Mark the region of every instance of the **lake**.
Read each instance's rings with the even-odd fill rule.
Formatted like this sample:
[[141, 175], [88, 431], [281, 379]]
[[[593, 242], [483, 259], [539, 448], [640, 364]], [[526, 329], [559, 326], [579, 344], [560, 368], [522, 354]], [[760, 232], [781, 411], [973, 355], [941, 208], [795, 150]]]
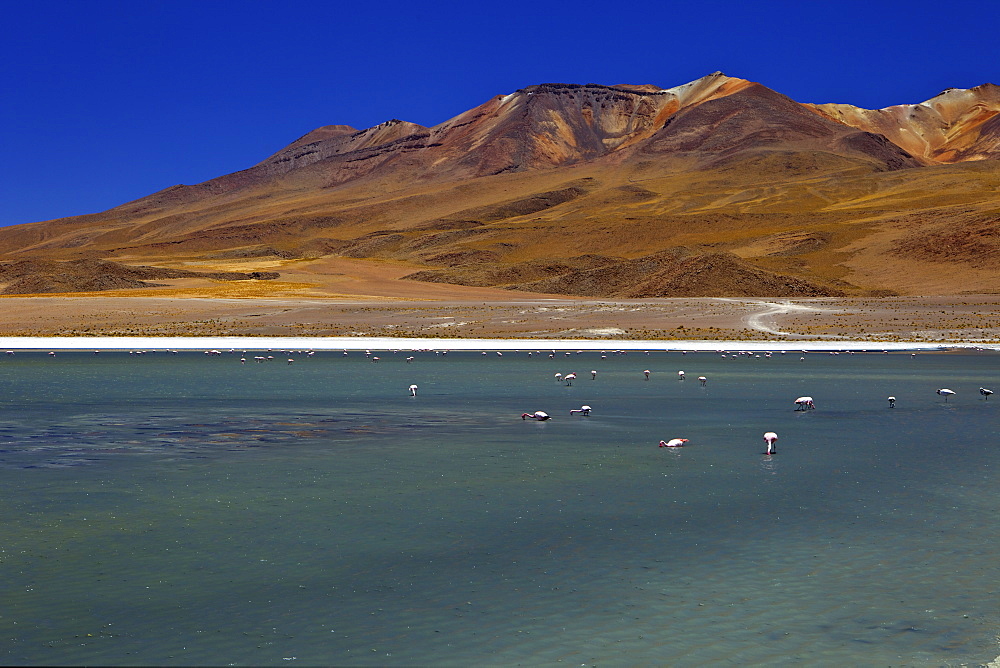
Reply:
[[[995, 352], [733, 354], [539, 349], [530, 351], [399, 351], [291, 353], [273, 350], [228, 353], [24, 352], [0, 358], [0, 443], [3, 660], [19, 665], [592, 665], [977, 665], [997, 658], [1000, 509], [994, 474], [1000, 464], [998, 400], [978, 393], [1000, 379], [1000, 356]], [[763, 432], [778, 432], [777, 455], [764, 456]], [[793, 400], [811, 394], [817, 410], [795, 411]], [[684, 448], [657, 448], [670, 438], [689, 438]], [[543, 423], [519, 417], [540, 410], [553, 416]], [[554, 376], [572, 372], [579, 376], [569, 385]], [[946, 400], [934, 391], [945, 386], [957, 393]], [[590, 416], [568, 414], [586, 403]]]

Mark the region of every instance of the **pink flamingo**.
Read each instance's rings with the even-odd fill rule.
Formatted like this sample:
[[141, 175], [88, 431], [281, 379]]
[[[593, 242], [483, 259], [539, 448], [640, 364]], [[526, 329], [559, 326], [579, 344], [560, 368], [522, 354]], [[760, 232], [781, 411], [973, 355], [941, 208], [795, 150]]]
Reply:
[[815, 409], [814, 401], [811, 396], [802, 396], [795, 400], [796, 409], [794, 410], [801, 411]]
[[690, 440], [688, 439], [674, 438], [669, 441], [665, 441], [661, 440], [659, 443], [659, 447], [682, 447]]
[[776, 449], [775, 444], [778, 439], [777, 433], [773, 432], [764, 432], [763, 438], [767, 446], [767, 450], [765, 454], [770, 455], [775, 453]]
[[541, 421], [549, 420], [550, 416], [546, 413], [542, 411], [537, 411], [533, 413], [522, 413], [522, 420], [529, 418]]

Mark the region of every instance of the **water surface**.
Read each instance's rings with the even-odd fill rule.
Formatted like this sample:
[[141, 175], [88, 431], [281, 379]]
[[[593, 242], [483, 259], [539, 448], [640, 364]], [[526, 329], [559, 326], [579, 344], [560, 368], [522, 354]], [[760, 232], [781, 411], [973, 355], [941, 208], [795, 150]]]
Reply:
[[[377, 364], [361, 353], [318, 352], [314, 355], [248, 351], [243, 365], [238, 354], [21, 353], [0, 359], [0, 474], [2, 478], [3, 658], [8, 664], [315, 665], [626, 664], [978, 665], [997, 657], [1000, 508], [993, 479], [998, 464], [996, 399], [987, 402], [976, 391], [1000, 376], [997, 353], [722, 356], [714, 353], [559, 353], [377, 352]], [[778, 432], [778, 455], [763, 457], [762, 432]], [[791, 401], [803, 394], [813, 395], [819, 409], [797, 414]], [[659, 439], [690, 438], [682, 450], [657, 448]], [[551, 413], [549, 422], [520, 420], [522, 411]], [[569, 387], [553, 377], [573, 371], [579, 376]], [[594, 406], [590, 417], [568, 415], [582, 404]], [[941, 386], [958, 392], [947, 403], [934, 392]], [[254, 354], [276, 358], [257, 365]]]

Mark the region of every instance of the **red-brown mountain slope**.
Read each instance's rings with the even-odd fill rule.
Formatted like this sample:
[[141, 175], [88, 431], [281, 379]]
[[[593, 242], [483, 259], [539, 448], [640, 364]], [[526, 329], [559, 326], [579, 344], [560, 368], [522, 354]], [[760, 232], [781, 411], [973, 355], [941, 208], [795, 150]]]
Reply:
[[[997, 273], [982, 258], [1000, 248], [997, 198], [1000, 131], [998, 87], [988, 84], [964, 91], [950, 90], [923, 104], [870, 111], [844, 105], [804, 105], [756, 83], [716, 73], [678, 87], [542, 84], [497, 97], [431, 128], [395, 120], [362, 131], [336, 125], [316, 129], [251, 168], [192, 186], [176, 186], [102, 213], [1, 229], [0, 252], [10, 259], [28, 256], [52, 259], [99, 258], [166, 265], [189, 260], [322, 257], [334, 255], [410, 264], [417, 279], [589, 295], [660, 294], [829, 294], [896, 291], [1000, 290]], [[977, 244], [961, 244], [944, 253], [933, 250], [950, 229], [976, 229]], [[943, 282], [934, 268], [944, 261], [957, 279]], [[684, 259], [663, 264], [662, 253]]]
[[876, 110], [864, 109], [845, 104], [826, 104], [804, 105], [823, 116], [850, 126], [881, 134], [926, 164], [951, 163], [1000, 157], [1000, 86], [986, 84], [970, 89], [949, 89], [920, 104], [898, 105]]

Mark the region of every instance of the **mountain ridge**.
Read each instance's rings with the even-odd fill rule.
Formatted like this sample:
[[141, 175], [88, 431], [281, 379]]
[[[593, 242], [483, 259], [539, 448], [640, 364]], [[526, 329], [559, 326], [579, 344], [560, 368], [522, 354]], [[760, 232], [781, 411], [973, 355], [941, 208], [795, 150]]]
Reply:
[[[538, 84], [500, 95], [431, 127], [395, 119], [361, 130], [342, 124], [317, 127], [251, 167], [195, 185], [174, 186], [102, 213], [0, 229], [0, 256], [9, 260], [31, 257], [59, 260], [93, 259], [164, 264], [240, 257], [247, 263], [266, 257], [305, 261], [334, 256], [406, 263], [417, 277], [528, 290], [551, 289], [560, 294], [623, 293], [593, 276], [635, 275], [649, 255], [679, 249], [693, 258], [662, 270], [703, 276], [710, 266], [720, 280], [691, 281], [639, 278], [649, 296], [739, 290], [741, 275], [759, 292], [786, 290], [788, 294], [861, 294], [921, 290], [920, 271], [935, 271], [945, 260], [975, 280], [950, 284], [978, 290], [1000, 289], [998, 278], [985, 269], [982, 255], [1000, 247], [997, 193], [1000, 166], [1000, 87], [988, 83], [971, 89], [948, 89], [922, 103], [867, 110], [845, 104], [802, 104], [761, 84], [716, 73], [666, 90], [652, 85]], [[977, 243], [942, 253], [921, 245], [943, 242], [942, 224], [976, 230]], [[496, 282], [533, 263], [567, 270], [532, 281]], [[573, 267], [571, 259], [596, 254], [622, 264], [617, 270]], [[926, 289], [948, 290], [938, 277]], [[908, 266], [905, 282], [892, 273]]]

